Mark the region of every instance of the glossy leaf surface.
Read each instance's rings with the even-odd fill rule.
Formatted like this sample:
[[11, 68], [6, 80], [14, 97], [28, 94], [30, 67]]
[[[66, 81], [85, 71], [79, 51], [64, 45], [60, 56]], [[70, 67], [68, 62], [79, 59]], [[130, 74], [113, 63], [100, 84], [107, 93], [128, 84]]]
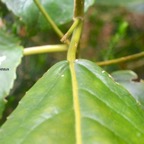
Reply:
[[[34, 23], [35, 27], [35, 28], [39, 28], [43, 29], [47, 28], [49, 24], [47, 23], [45, 19], [40, 12], [33, 1], [34, 0], [2, 0], [7, 6], [16, 16], [20, 17], [20, 20], [24, 21], [26, 24], [34, 28], [33, 25]], [[50, 16], [55, 22], [57, 25], [61, 25], [72, 20], [73, 18], [73, 0], [39, 0], [42, 5], [43, 5]], [[91, 6], [94, 2], [94, 0], [86, 0], [85, 3], [85, 10], [87, 10], [89, 6]]]
[[4, 108], [5, 102], [4, 98], [9, 94], [11, 88], [12, 88], [14, 81], [16, 77], [16, 69], [20, 62], [23, 54], [23, 50], [22, 49], [19, 45], [19, 41], [11, 36], [1, 31], [0, 32], [0, 118], [2, 113], [2, 112]]
[[[5, 144], [32, 144], [30, 143], [39, 144], [43, 143], [54, 144], [81, 144], [76, 142], [80, 137], [83, 144], [131, 144], [142, 144], [144, 140], [144, 113], [135, 100], [123, 87], [114, 82], [112, 78], [107, 73], [90, 61], [84, 60], [76, 60], [74, 64], [74, 70], [76, 74], [76, 79], [77, 87], [72, 84], [72, 74], [69, 67], [69, 63], [65, 61], [60, 62], [55, 65], [28, 91], [15, 110], [2, 127], [0, 131], [0, 143]], [[74, 109], [74, 105], [75, 105], [73, 97], [74, 93], [78, 95], [78, 106], [81, 109]], [[79, 116], [79, 123], [76, 124], [76, 120]], [[78, 135], [75, 132], [79, 128]]]

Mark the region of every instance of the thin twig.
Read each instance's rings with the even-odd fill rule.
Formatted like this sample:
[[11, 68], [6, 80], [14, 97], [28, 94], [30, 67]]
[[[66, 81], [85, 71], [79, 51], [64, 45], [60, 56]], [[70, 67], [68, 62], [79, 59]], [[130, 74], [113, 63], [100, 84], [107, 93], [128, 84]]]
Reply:
[[[49, 24], [50, 22], [50, 24], [60, 38], [62, 38], [64, 36], [63, 32], [59, 29], [55, 23], [51, 18], [44, 8], [40, 3], [39, 0], [34, 0], [35, 4], [36, 4], [40, 11], [48, 22]], [[69, 41], [66, 41], [67, 44], [69, 44]]]
[[130, 55], [128, 56], [115, 59], [106, 61], [99, 62], [95, 63], [100, 66], [103, 66], [115, 64], [124, 62], [131, 61], [135, 59], [137, 59], [141, 57], [144, 57], [144, 52], [141, 52], [141, 53]]
[[24, 49], [24, 54], [25, 56], [30, 55], [39, 54], [51, 52], [60, 52], [67, 51], [68, 47], [67, 49], [67, 45], [62, 44], [60, 45], [51, 45], [39, 46], [27, 48]]
[[63, 37], [62, 36], [61, 42], [65, 42], [73, 32], [76, 27], [78, 24], [80, 20], [81, 19], [77, 18], [75, 19], [74, 20], [74, 21], [72, 25]]

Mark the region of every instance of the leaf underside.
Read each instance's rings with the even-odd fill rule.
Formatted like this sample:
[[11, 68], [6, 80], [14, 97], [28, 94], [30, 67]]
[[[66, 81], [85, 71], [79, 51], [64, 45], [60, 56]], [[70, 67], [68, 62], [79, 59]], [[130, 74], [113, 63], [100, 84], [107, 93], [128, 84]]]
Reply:
[[16, 77], [16, 69], [20, 62], [23, 54], [23, 51], [21, 46], [19, 46], [19, 41], [15, 38], [14, 37], [7, 34], [2, 31], [0, 31], [0, 118], [2, 114], [4, 108], [5, 102], [4, 98], [9, 94], [11, 88], [12, 88], [14, 81]]
[[94, 1], [98, 4], [106, 5], [115, 6], [122, 6], [132, 11], [133, 12], [143, 13], [144, 11], [144, 0], [96, 0]]
[[[33, 0], [2, 0], [6, 5], [16, 16], [20, 17], [20, 21], [21, 20], [27, 25], [36, 29], [40, 29], [44, 30], [48, 28], [49, 28], [49, 24], [45, 19], [39, 10], [36, 6]], [[72, 20], [73, 18], [73, 0], [39, 0], [40, 2], [44, 7], [47, 12], [57, 25], [61, 25], [66, 23]], [[85, 3], [85, 10], [87, 10], [94, 2], [94, 0], [86, 0]], [[32, 26], [35, 25], [35, 27]]]
[[71, 77], [72, 77], [68, 61], [63, 61], [58, 63], [52, 67], [49, 71], [45, 73], [43, 77], [29, 90], [19, 104], [15, 111], [10, 115], [5, 123], [0, 130], [0, 143], [5, 144], [32, 144], [30, 143], [39, 144], [43, 143], [50, 144], [75, 144], [77, 139], [75, 131], [77, 129], [75, 120], [78, 115], [76, 114], [76, 110], [74, 110], [74, 104], [73, 95], [74, 91], [78, 92], [79, 103], [80, 109], [80, 125], [78, 126], [81, 130], [80, 134], [82, 139], [82, 144], [143, 144], [144, 140], [144, 114], [142, 110], [138, 104], [132, 96], [121, 86], [113, 81], [113, 79], [104, 71], [93, 63], [89, 61], [85, 60], [76, 60], [74, 64], [74, 68], [76, 75], [78, 87], [74, 90], [73, 89], [72, 81]]
[[115, 80], [116, 81], [125, 87], [138, 102], [140, 102], [141, 105], [144, 110], [144, 81], [142, 80], [138, 80], [138, 76], [133, 71], [127, 70], [122, 70], [120, 71], [116, 71], [112, 73], [112, 75]]

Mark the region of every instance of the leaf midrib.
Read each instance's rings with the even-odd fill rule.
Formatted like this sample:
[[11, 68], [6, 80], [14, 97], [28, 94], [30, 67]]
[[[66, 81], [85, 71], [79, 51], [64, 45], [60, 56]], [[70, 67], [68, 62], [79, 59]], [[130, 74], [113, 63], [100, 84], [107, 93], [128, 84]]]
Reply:
[[78, 94], [78, 85], [76, 75], [75, 67], [75, 63], [73, 62], [69, 62], [70, 71], [71, 75], [72, 82], [72, 86], [73, 102], [74, 109], [75, 119], [75, 130], [76, 140], [76, 144], [82, 144], [82, 139], [81, 124], [81, 117], [80, 106]]

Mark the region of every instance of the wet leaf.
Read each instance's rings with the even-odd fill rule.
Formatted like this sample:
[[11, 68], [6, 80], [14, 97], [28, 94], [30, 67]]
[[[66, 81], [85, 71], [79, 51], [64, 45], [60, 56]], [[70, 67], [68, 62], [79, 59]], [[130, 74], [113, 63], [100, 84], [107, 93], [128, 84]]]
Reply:
[[[33, 0], [18, 0], [20, 1], [14, 0], [2, 0], [7, 6], [16, 16], [20, 17], [20, 20], [24, 21], [27, 25], [36, 29], [38, 28], [45, 29], [49, 27], [49, 25], [39, 10], [36, 6]], [[50, 16], [55, 22], [57, 25], [61, 25], [66, 23], [72, 20], [73, 18], [73, 0], [39, 0], [46, 10]], [[85, 3], [85, 10], [87, 10], [94, 2], [94, 0], [86, 0]], [[34, 27], [33, 27], [33, 23], [36, 26]]]
[[[73, 64], [66, 61], [60, 62], [53, 66], [26, 94], [19, 104], [15, 111], [10, 116], [4, 125], [0, 128], [0, 143], [5, 144], [10, 144], [14, 143], [23, 144], [32, 144], [30, 143], [39, 144], [43, 143], [58, 144], [98, 144], [142, 144], [144, 140], [144, 112], [132, 96], [120, 85], [115, 82], [107, 73], [90, 61], [84, 60], [76, 60]], [[75, 95], [77, 99], [74, 99]]]

